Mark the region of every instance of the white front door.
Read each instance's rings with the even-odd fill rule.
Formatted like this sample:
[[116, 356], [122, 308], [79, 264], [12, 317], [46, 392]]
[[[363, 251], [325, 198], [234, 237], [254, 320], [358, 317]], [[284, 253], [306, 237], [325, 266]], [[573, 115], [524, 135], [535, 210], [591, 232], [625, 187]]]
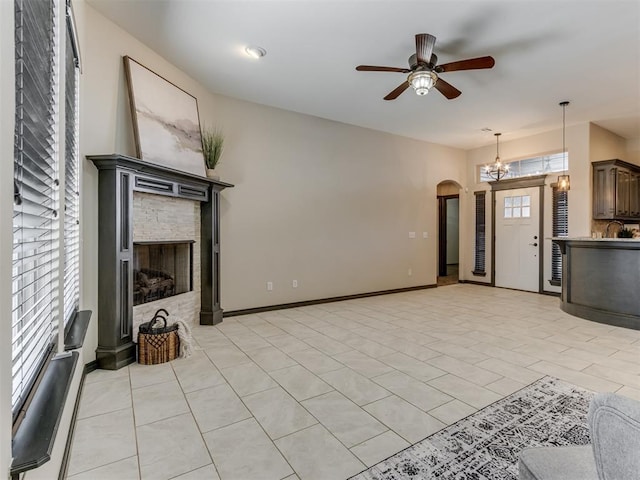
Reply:
[[539, 256], [541, 250], [539, 208], [539, 186], [519, 189], [496, 191], [495, 224], [495, 282], [496, 286], [536, 292], [539, 292]]

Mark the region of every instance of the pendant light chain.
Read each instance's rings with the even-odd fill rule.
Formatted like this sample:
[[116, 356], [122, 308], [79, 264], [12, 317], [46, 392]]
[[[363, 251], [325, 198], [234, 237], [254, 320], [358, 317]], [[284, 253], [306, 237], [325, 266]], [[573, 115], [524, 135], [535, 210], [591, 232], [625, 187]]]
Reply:
[[567, 166], [566, 138], [566, 108], [569, 104], [569, 101], [563, 101], [558, 104], [563, 107], [563, 125], [562, 129], [563, 137], [563, 148], [562, 152], [563, 156], [563, 175], [558, 176], [558, 191], [570, 191], [570, 176], [568, 175]]

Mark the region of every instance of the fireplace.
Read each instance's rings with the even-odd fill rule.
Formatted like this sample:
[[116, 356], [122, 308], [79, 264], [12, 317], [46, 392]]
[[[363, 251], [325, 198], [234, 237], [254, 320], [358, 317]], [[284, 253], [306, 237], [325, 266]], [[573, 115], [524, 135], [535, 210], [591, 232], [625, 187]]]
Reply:
[[134, 242], [133, 267], [133, 306], [138, 305], [185, 293], [193, 290], [193, 240], [185, 241], [164, 241]]
[[[134, 325], [151, 319], [156, 309], [165, 308], [173, 314], [172, 319], [205, 325], [214, 325], [222, 321], [223, 313], [220, 303], [220, 235], [219, 231], [220, 203], [220, 191], [234, 185], [168, 168], [123, 155], [87, 156], [99, 170], [98, 275], [98, 346], [96, 350], [96, 361], [99, 369], [119, 369], [135, 361]], [[155, 260], [159, 250], [164, 260]], [[186, 268], [182, 259], [186, 256], [189, 260]]]

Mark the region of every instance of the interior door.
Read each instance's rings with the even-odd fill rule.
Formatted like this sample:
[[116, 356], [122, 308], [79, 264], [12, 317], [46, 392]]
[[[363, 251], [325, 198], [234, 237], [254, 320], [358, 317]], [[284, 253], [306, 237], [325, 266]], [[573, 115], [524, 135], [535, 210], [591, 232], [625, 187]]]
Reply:
[[539, 292], [539, 282], [540, 268], [539, 257], [541, 250], [539, 207], [539, 187], [534, 187], [519, 189], [496, 191], [495, 228], [495, 282], [496, 286], [536, 292]]

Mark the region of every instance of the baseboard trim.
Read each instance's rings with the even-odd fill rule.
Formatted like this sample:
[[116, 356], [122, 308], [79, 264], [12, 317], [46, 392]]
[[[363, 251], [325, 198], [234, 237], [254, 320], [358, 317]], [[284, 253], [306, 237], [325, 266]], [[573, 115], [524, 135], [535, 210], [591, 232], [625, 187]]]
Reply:
[[487, 282], [483, 282], [472, 280], [459, 280], [458, 283], [469, 284], [484, 286], [488, 286], [490, 287], [492, 286], [491, 283]]
[[230, 311], [224, 311], [223, 316], [228, 317], [250, 314], [261, 313], [276, 310], [295, 308], [334, 302], [384, 295], [434, 288], [436, 288], [437, 284], [424, 285], [380, 291], [334, 297], [290, 303], [236, 310]]
[[77, 397], [75, 402], [68, 434], [59, 474], [58, 480], [65, 480], [67, 476], [72, 445], [75, 431], [75, 427], [82, 393], [86, 376], [89, 373], [97, 369], [97, 361], [94, 361], [87, 363], [84, 368], [80, 381]]

